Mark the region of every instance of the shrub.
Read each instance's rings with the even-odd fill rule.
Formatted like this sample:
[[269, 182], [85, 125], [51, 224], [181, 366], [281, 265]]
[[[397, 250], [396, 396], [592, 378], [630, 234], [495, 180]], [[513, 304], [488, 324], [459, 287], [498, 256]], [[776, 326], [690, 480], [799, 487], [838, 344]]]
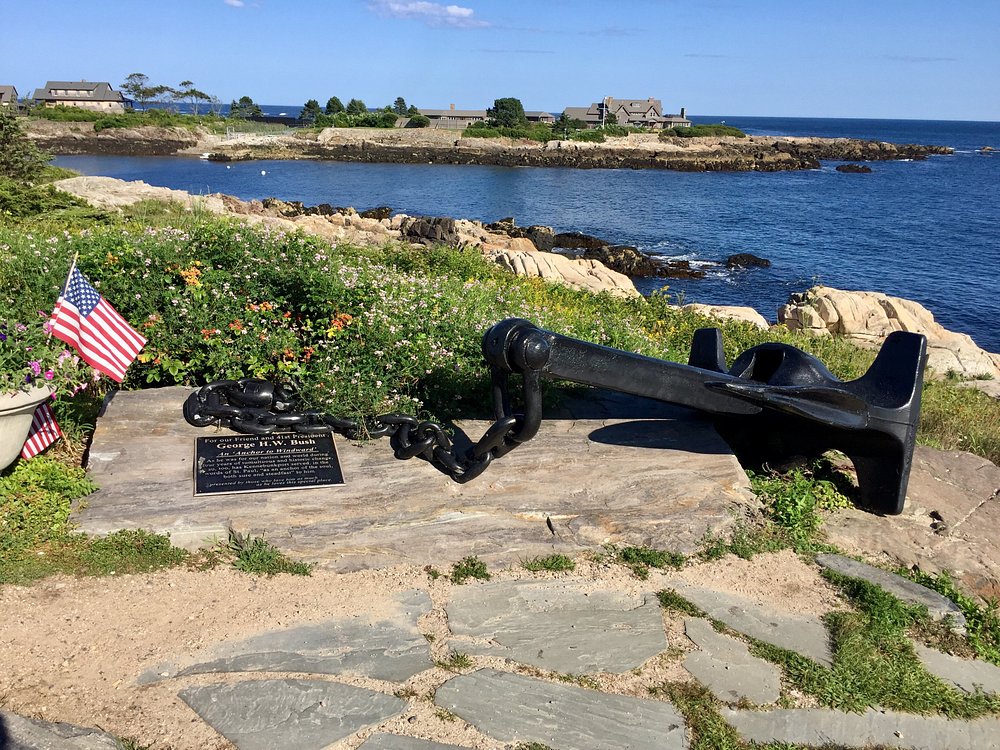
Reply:
[[700, 124], [687, 127], [675, 127], [662, 130], [659, 135], [660, 139], [665, 139], [673, 137], [680, 137], [684, 138], [713, 136], [718, 137], [727, 136], [741, 138], [746, 138], [746, 133], [737, 128], [720, 123], [718, 124]]
[[39, 150], [23, 131], [15, 114], [6, 107], [0, 109], [0, 179], [22, 181], [32, 180], [39, 176], [50, 157]]
[[606, 136], [601, 130], [595, 129], [590, 129], [586, 130], [573, 131], [570, 135], [570, 139], [583, 142], [591, 142], [602, 143], [606, 141]]
[[426, 115], [418, 114], [410, 117], [406, 127], [413, 128], [424, 128], [430, 126], [430, 120]]

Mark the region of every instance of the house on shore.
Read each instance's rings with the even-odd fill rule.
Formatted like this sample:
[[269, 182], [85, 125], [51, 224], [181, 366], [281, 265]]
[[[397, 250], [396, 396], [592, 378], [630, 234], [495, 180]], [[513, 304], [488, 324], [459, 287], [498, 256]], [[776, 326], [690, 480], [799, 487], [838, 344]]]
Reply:
[[[454, 129], [464, 129], [477, 122], [482, 122], [490, 118], [486, 110], [458, 110], [453, 103], [449, 109], [418, 109], [419, 113], [427, 117], [430, 121], [429, 127], [433, 128]], [[525, 116], [530, 124], [541, 123], [552, 124], [557, 120], [551, 113], [539, 111], [526, 111]]]
[[121, 93], [113, 90], [109, 83], [81, 81], [76, 82], [56, 81], [48, 81], [43, 88], [36, 89], [32, 98], [37, 105], [50, 107], [60, 105], [98, 111], [112, 114], [125, 112], [125, 100]]
[[11, 85], [0, 85], [0, 106], [5, 107], [13, 107], [16, 109], [18, 106], [18, 93], [15, 87]]
[[609, 96], [599, 102], [593, 103], [588, 107], [566, 107], [565, 112], [566, 117], [582, 121], [590, 128], [596, 128], [608, 124], [658, 129], [677, 127], [689, 127], [693, 124], [685, 116], [685, 109], [681, 107], [680, 114], [664, 114], [661, 100], [651, 97], [644, 99], [617, 99]]

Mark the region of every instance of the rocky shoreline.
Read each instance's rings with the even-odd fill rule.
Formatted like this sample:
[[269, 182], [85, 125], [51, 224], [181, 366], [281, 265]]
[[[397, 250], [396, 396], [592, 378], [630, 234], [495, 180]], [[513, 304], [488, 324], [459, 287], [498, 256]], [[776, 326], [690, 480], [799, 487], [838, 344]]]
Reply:
[[820, 168], [820, 161], [860, 161], [915, 160], [954, 152], [948, 147], [844, 139], [752, 136], [745, 138], [721, 137], [660, 139], [657, 134], [634, 134], [597, 143], [570, 141], [539, 142], [510, 139], [463, 138], [460, 132], [443, 130], [371, 129], [330, 129], [281, 135], [214, 135], [202, 130], [148, 127], [94, 131], [92, 123], [29, 122], [28, 133], [42, 148], [59, 155], [97, 154], [116, 155], [197, 155], [221, 162], [263, 159], [318, 159], [370, 163], [402, 163], [585, 168], [658, 169], [695, 172], [714, 171], [754, 171], [769, 172]]
[[[96, 207], [111, 209], [145, 200], [170, 201], [252, 224], [308, 233], [336, 242], [370, 245], [398, 242], [420, 245], [440, 244], [478, 250], [483, 256], [510, 272], [589, 291], [638, 298], [633, 277], [668, 274], [647, 266], [659, 262], [629, 246], [611, 244], [599, 238], [575, 232], [556, 233], [550, 226], [518, 227], [511, 217], [489, 224], [464, 219], [395, 215], [385, 206], [364, 211], [327, 205], [311, 206], [269, 198], [262, 201], [243, 201], [228, 195], [193, 196], [185, 192], [103, 177], [75, 177], [55, 183], [56, 187], [83, 198]], [[844, 336], [866, 346], [879, 346], [889, 333], [900, 330], [924, 333], [928, 338], [929, 367], [941, 377], [953, 371], [978, 386], [1000, 380], [1000, 355], [984, 351], [967, 335], [948, 331], [935, 321], [932, 313], [917, 303], [876, 293], [816, 287], [794, 296], [778, 312], [777, 324], [815, 336]], [[689, 304], [683, 308], [713, 318], [737, 319], [764, 329], [772, 324], [753, 308]], [[722, 261], [731, 267], [765, 266], [768, 260], [742, 253]]]

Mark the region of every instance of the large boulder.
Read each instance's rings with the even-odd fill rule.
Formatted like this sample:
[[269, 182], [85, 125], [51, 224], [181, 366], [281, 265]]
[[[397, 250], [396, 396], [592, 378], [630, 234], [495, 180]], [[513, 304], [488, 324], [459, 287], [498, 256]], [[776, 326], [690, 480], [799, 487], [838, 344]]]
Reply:
[[628, 277], [606, 267], [598, 261], [581, 259], [572, 259], [558, 254], [527, 250], [509, 249], [494, 247], [483, 247], [484, 254], [505, 269], [520, 276], [537, 277], [550, 281], [593, 292], [608, 292], [619, 296], [634, 297], [640, 296], [632, 282]]
[[713, 318], [746, 322], [758, 328], [765, 330], [769, 328], [769, 323], [758, 311], [750, 307], [736, 306], [727, 306], [692, 303], [683, 306], [683, 311], [696, 313]]
[[459, 236], [454, 219], [445, 217], [405, 217], [401, 223], [400, 230], [403, 238], [411, 242], [425, 244], [433, 244], [438, 243], [451, 246], [459, 246]]
[[589, 235], [578, 232], [567, 232], [556, 234], [553, 239], [553, 243], [554, 247], [571, 249], [594, 250], [610, 245], [608, 241]]
[[741, 269], [757, 267], [770, 267], [771, 261], [749, 253], [739, 253], [731, 255], [726, 259], [725, 263], [726, 269]]
[[931, 312], [916, 302], [875, 292], [845, 291], [817, 285], [804, 293], [792, 294], [789, 303], [778, 309], [778, 322], [792, 329], [816, 335], [841, 335], [864, 345], [877, 346], [893, 331], [907, 331], [925, 334], [928, 340], [928, 367], [940, 377], [952, 372], [964, 377], [987, 377], [1000, 378], [1000, 355], [987, 352], [976, 345], [970, 336], [948, 330], [935, 321]]

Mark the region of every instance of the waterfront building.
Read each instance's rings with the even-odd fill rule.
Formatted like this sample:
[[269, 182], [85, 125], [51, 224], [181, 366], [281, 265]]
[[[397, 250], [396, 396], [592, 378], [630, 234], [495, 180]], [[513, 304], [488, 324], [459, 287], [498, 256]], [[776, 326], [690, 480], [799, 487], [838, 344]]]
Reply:
[[36, 89], [33, 98], [36, 104], [42, 106], [55, 106], [59, 105], [111, 113], [121, 113], [125, 111], [125, 100], [121, 93], [113, 90], [109, 83], [81, 81], [77, 82], [55, 81], [48, 81], [43, 88]]
[[675, 127], [689, 127], [693, 123], [685, 117], [685, 109], [681, 107], [680, 114], [664, 114], [661, 100], [651, 97], [644, 99], [617, 99], [609, 96], [598, 102], [593, 103], [588, 107], [566, 107], [565, 114], [568, 118], [583, 121], [590, 129], [608, 124], [659, 129]]
[[[464, 110], [456, 109], [453, 103], [449, 109], [418, 109], [419, 113], [427, 117], [430, 121], [430, 127], [435, 128], [458, 129], [464, 129], [477, 122], [482, 122], [490, 118], [486, 110]], [[557, 119], [549, 112], [533, 111], [526, 111], [525, 116], [530, 124], [539, 123], [553, 124]]]
[[18, 93], [15, 87], [11, 85], [0, 85], [0, 106], [5, 107], [12, 107], [16, 108], [18, 104]]

